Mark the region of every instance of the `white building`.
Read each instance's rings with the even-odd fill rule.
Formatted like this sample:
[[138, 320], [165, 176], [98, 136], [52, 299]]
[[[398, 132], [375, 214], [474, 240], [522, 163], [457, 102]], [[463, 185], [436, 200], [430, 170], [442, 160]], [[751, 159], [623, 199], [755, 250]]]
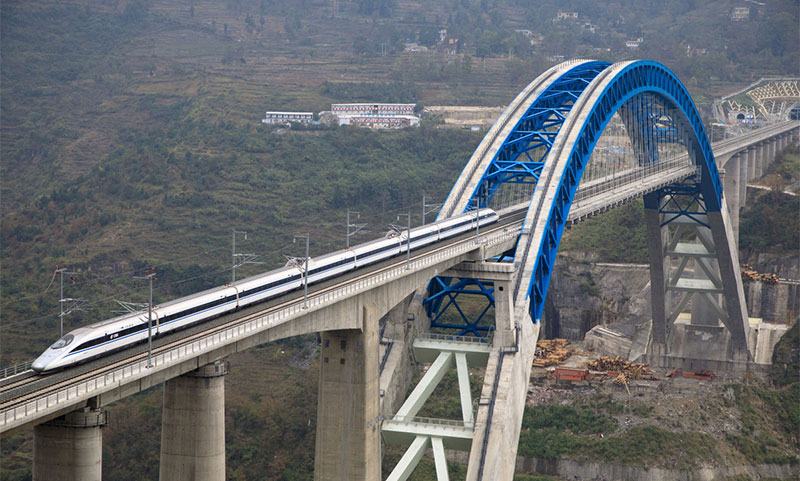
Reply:
[[636, 49], [640, 46], [644, 39], [640, 37], [636, 39], [631, 39], [626, 41], [626, 47], [630, 49]]
[[307, 124], [313, 121], [313, 112], [292, 112], [270, 111], [265, 112], [265, 118], [261, 120], [262, 123], [267, 124], [280, 124], [290, 122], [295, 122]]
[[372, 128], [397, 128], [418, 125], [420, 120], [414, 113], [415, 104], [411, 103], [404, 104], [396, 103], [350, 103], [348, 104], [331, 104], [331, 112], [336, 118], [339, 125], [357, 125]]
[[749, 19], [750, 13], [750, 7], [734, 7], [731, 13], [731, 19], [736, 21], [745, 20]]

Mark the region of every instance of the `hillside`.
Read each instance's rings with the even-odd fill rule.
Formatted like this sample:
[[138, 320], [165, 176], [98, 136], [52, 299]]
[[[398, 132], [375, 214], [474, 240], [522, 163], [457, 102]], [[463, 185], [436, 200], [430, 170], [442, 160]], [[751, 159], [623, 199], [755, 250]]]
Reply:
[[[797, 43], [798, 3], [783, 0], [752, 8], [752, 18], [733, 27], [728, 15], [734, 0], [663, 2], [632, 0], [543, 0], [534, 8], [522, 0], [337, 0], [28, 0], [0, 4], [0, 361], [0, 367], [31, 360], [57, 337], [59, 305], [54, 266], [68, 266], [64, 296], [83, 299], [82, 308], [65, 317], [66, 330], [114, 315], [120, 301], [144, 302], [146, 289], [134, 286], [132, 277], [156, 266], [155, 303], [226, 282], [230, 277], [231, 229], [248, 231], [248, 240], [237, 238], [237, 251], [259, 253], [262, 264], [239, 268], [238, 277], [283, 265], [286, 255], [300, 255], [291, 235], [310, 232], [312, 256], [344, 245], [345, 210], [358, 209], [370, 232], [355, 241], [381, 236], [399, 213], [411, 212], [417, 224], [422, 195], [442, 201], [483, 134], [423, 126], [410, 131], [378, 132], [353, 129], [293, 130], [268, 128], [258, 122], [265, 110], [325, 110], [331, 102], [381, 98], [389, 92], [423, 104], [504, 105], [560, 55], [616, 60], [642, 56], [661, 60], [675, 70], [700, 102], [764, 76], [794, 74], [799, 70]], [[302, 338], [261, 347], [232, 359], [227, 402], [228, 471], [230, 480], [307, 479], [312, 469], [317, 365], [314, 340]], [[105, 431], [104, 478], [119, 480], [156, 479], [161, 395], [157, 389], [127, 399], [112, 407], [111, 424]], [[30, 479], [31, 433], [2, 441], [2, 479]], [[620, 256], [601, 243], [609, 226], [597, 225], [585, 241], [615, 260], [638, 261], [643, 250]], [[553, 22], [562, 8], [580, 12], [577, 22]], [[641, 225], [616, 217], [633, 239], [641, 234]], [[425, 54], [403, 52], [406, 41], [429, 47]], [[687, 45], [709, 49], [704, 57], [686, 57]], [[637, 52], [626, 49], [625, 38], [645, 39]], [[257, 369], [267, 374], [249, 384], [242, 373]], [[530, 30], [544, 38], [535, 46], [518, 30]], [[437, 41], [441, 27], [456, 46]], [[585, 22], [598, 26], [595, 35], [583, 31]]]

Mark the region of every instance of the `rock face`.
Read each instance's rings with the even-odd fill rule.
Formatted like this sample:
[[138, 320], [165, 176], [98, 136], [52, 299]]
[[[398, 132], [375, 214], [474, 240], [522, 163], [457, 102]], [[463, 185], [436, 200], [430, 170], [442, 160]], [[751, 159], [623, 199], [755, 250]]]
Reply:
[[800, 256], [782, 257], [761, 254], [748, 256], [747, 263], [753, 265], [759, 273], [775, 274], [780, 280], [778, 284], [771, 285], [756, 281], [746, 281], [744, 285], [745, 295], [749, 313], [751, 317], [760, 318], [767, 322], [784, 324], [789, 324], [796, 321], [800, 318]]
[[[604, 342], [608, 345], [615, 335], [620, 342], [629, 343], [648, 329], [646, 322], [650, 320], [650, 299], [649, 266], [642, 264], [613, 264], [596, 262], [596, 256], [585, 252], [570, 251], [558, 254], [555, 270], [548, 289], [543, 324], [545, 338], [561, 337], [573, 340], [583, 340], [587, 332], [598, 326], [607, 327], [611, 332]], [[773, 256], [759, 255], [748, 259], [758, 272], [775, 274], [782, 280], [777, 284], [771, 285], [756, 281], [746, 281], [744, 286], [749, 315], [769, 323], [788, 324], [798, 321], [800, 315], [800, 256], [778, 258]], [[618, 346], [614, 353], [625, 351], [625, 346]]]
[[637, 325], [650, 319], [649, 265], [635, 264], [611, 264], [594, 262], [593, 255], [575, 251], [564, 254], [559, 253], [548, 291], [543, 320], [546, 339], [560, 337], [575, 340], [582, 340], [587, 332], [595, 326], [613, 324], [614, 330], [632, 338]]

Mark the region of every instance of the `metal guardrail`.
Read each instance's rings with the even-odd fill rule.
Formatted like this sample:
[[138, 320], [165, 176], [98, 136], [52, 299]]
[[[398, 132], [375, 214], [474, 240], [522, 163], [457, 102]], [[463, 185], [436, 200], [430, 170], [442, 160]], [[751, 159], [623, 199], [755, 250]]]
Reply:
[[437, 340], [440, 341], [457, 342], [474, 344], [476, 343], [481, 344], [492, 345], [493, 336], [491, 335], [484, 338], [481, 338], [473, 336], [457, 336], [433, 333], [424, 333], [416, 336], [417, 339]]
[[[466, 422], [462, 420], [455, 420], [438, 418], [434, 418], [414, 416], [396, 416], [388, 421], [409, 424], [419, 424], [431, 426], [438, 426], [453, 427], [469, 429], [474, 429], [475, 422]], [[473, 413], [473, 419], [475, 419], [475, 413]]]
[[631, 184], [656, 174], [671, 170], [679, 167], [683, 167], [691, 164], [687, 156], [682, 156], [679, 158], [664, 162], [660, 162], [643, 167], [628, 169], [617, 174], [604, 179], [599, 179], [593, 182], [589, 182], [583, 187], [579, 186], [574, 198], [573, 203], [617, 188], [621, 186]]
[[32, 361], [22, 363], [12, 366], [0, 369], [0, 379], [8, 377], [27, 371], [31, 369]]
[[[302, 300], [279, 310], [262, 315], [183, 345], [153, 355], [152, 360], [153, 367], [148, 369], [146, 358], [98, 376], [92, 377], [46, 395], [35, 398], [13, 407], [0, 408], [0, 432], [22, 425], [28, 421], [79, 403], [93, 397], [151, 375], [190, 358], [206, 354], [247, 337], [307, 314], [332, 302], [356, 295], [415, 272], [468, 253], [476, 248], [474, 237], [460, 241], [439, 251], [412, 260], [408, 267], [404, 263], [316, 296], [308, 297], [308, 308], [303, 308]], [[480, 236], [481, 243], [489, 245], [502, 243], [517, 237], [518, 231], [514, 229], [503, 229]]]

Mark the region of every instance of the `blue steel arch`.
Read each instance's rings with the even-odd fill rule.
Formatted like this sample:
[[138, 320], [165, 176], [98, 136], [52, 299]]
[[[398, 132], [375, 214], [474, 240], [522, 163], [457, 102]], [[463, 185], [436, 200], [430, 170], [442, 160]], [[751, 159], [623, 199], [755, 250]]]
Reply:
[[[530, 262], [528, 252], [535, 255], [533, 271], [526, 291], [531, 319], [539, 323], [558, 246], [576, 190], [595, 145], [612, 116], [634, 97], [641, 94], [653, 94], [676, 112], [666, 123], [661, 115], [654, 115], [646, 101], [625, 107], [636, 109], [637, 125], [629, 126], [640, 130], [643, 138], [650, 139], [654, 134], [684, 143], [701, 171], [701, 179], [696, 188], [703, 198], [707, 211], [720, 211], [722, 207], [722, 186], [709, 141], [696, 106], [682, 82], [664, 65], [649, 59], [615, 64], [595, 61], [581, 61], [568, 64], [557, 78], [548, 80], [560, 65], [543, 74], [530, 85], [540, 83], [544, 87], [520, 115], [506, 111], [497, 122], [517, 121], [482, 172], [478, 172], [483, 159], [471, 159], [454, 186], [439, 217], [454, 215], [453, 206], [464, 212], [477, 204], [486, 206], [500, 184], [517, 182], [536, 184], [534, 192], [550, 187], [538, 179], [546, 164], [555, 162], [551, 150], [558, 138], [566, 144], [566, 137], [579, 130], [572, 145], [563, 144], [558, 156], [569, 153], [563, 172], [555, 172], [556, 191], [551, 204], [543, 207], [547, 210], [547, 221], [539, 245], [516, 250], [515, 261]], [[648, 151], [643, 161], [659, 162], [650, 145], [643, 145]], [[574, 119], [579, 121], [566, 130], [563, 125]], [[502, 132], [493, 128], [485, 139]], [[466, 184], [475, 186], [469, 193], [462, 188]], [[536, 225], [526, 225], [523, 230], [529, 231]], [[539, 155], [531, 156], [530, 152], [537, 149]], [[500, 139], [495, 136], [491, 145]]]
[[[569, 148], [568, 163], [558, 182], [557, 192], [551, 205], [541, 242], [537, 249], [532, 278], [527, 293], [531, 318], [535, 322], [540, 322], [548, 286], [560, 240], [577, 187], [596, 143], [611, 117], [631, 98], [641, 93], [654, 93], [679, 110], [683, 118], [673, 119], [685, 124], [689, 145], [689, 152], [701, 169], [701, 179], [698, 186], [708, 211], [720, 211], [722, 207], [722, 187], [712, 150], [698, 111], [689, 93], [674, 73], [661, 64], [653, 61], [642, 60], [629, 63], [617, 69], [613, 67], [607, 69], [593, 80], [597, 88], [603, 88], [592, 105], [586, 107], [590, 110], [579, 112], [585, 119], [580, 126], [576, 141]], [[594, 94], [588, 87], [583, 95]]]

